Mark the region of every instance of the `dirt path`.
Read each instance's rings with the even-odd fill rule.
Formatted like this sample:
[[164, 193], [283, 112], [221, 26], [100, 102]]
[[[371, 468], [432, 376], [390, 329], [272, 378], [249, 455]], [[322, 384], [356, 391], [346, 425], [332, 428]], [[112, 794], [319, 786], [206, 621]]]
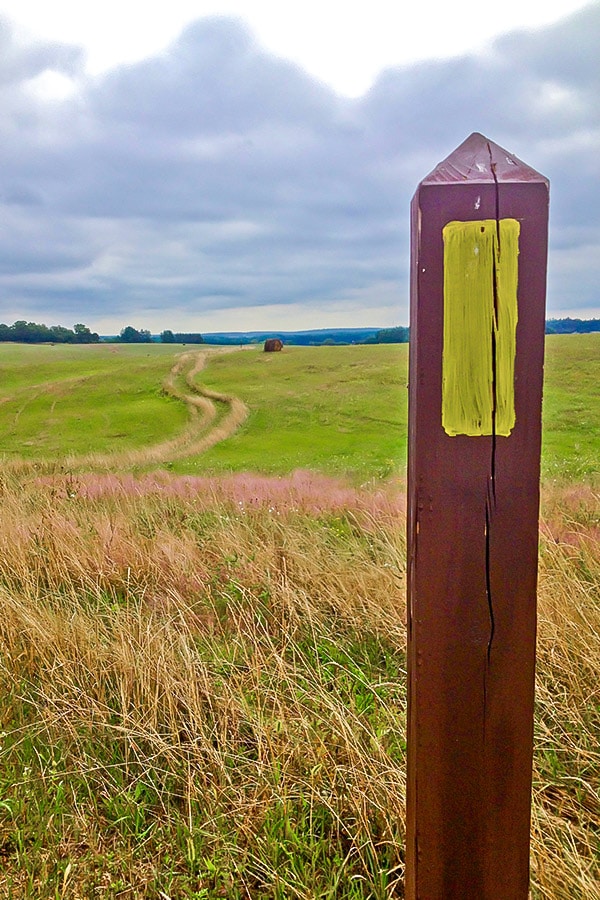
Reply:
[[82, 468], [90, 468], [102, 470], [165, 463], [185, 457], [198, 455], [234, 434], [248, 416], [248, 407], [238, 398], [207, 389], [196, 383], [196, 378], [205, 366], [209, 356], [219, 352], [233, 352], [228, 349], [213, 351], [189, 351], [179, 356], [162, 385], [164, 392], [187, 405], [189, 417], [186, 427], [177, 436], [154, 445], [113, 453], [92, 453], [68, 456], [50, 461], [12, 460], [4, 467], [13, 472], [24, 473], [30, 471], [40, 472], [55, 471], [58, 466], [71, 471]]

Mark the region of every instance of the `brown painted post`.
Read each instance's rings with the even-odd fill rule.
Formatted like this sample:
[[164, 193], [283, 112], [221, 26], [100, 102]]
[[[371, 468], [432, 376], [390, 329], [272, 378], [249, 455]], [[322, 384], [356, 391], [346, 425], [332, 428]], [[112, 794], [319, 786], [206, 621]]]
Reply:
[[411, 327], [409, 391], [408, 642], [409, 690], [406, 897], [410, 900], [526, 900], [528, 893], [535, 650], [539, 485], [549, 182], [541, 175], [481, 135], [473, 134], [420, 183], [412, 203]]

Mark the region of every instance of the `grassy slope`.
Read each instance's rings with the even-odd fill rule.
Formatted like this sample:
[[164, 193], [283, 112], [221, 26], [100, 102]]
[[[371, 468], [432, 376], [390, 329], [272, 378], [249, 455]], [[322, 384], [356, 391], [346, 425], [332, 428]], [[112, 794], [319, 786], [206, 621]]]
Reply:
[[332, 474], [354, 473], [359, 478], [384, 477], [397, 470], [405, 458], [407, 407], [407, 347], [397, 345], [300, 348], [288, 346], [283, 353], [269, 354], [251, 350], [214, 358], [201, 376], [202, 383], [214, 389], [239, 395], [251, 409], [249, 420], [233, 438], [213, 448], [191, 467], [185, 463], [175, 464], [175, 471], [229, 471], [252, 470], [282, 474], [298, 468], [313, 468]]
[[[238, 471], [246, 469], [282, 473], [309, 466], [333, 474], [352, 472], [361, 479], [403, 472], [406, 460], [408, 349], [406, 345], [383, 345], [371, 347], [311, 348], [286, 348], [282, 354], [266, 354], [250, 351], [214, 359], [202, 376], [203, 383], [239, 394], [253, 412], [243, 428], [233, 439], [215, 447], [201, 459], [177, 464], [177, 471]], [[600, 380], [600, 334], [555, 336], [548, 338], [545, 375], [543, 477], [568, 481], [598, 473], [600, 456], [600, 404], [597, 397]]]
[[161, 384], [176, 354], [172, 348], [159, 346], [86, 345], [82, 346], [48, 345], [37, 346], [0, 344], [0, 453], [32, 459], [58, 456], [68, 453], [81, 454], [93, 451], [108, 452], [155, 443], [183, 428], [187, 419], [186, 407], [161, 393]]
[[[283, 474], [298, 468], [311, 468], [337, 475], [351, 475], [360, 482], [403, 472], [406, 460], [408, 347], [404, 345], [301, 348], [287, 347], [282, 354], [266, 354], [253, 350], [213, 356], [197, 381], [219, 392], [239, 396], [250, 408], [250, 417], [236, 435], [202, 455], [172, 462], [168, 467], [179, 473], [254, 471]], [[35, 347], [0, 345], [0, 376], [3, 394], [0, 404], [0, 455], [48, 458], [67, 452], [78, 454], [94, 450], [109, 452], [156, 443], [183, 430], [187, 416], [184, 405], [164, 395], [160, 386], [180, 348], [164, 346]], [[546, 479], [572, 480], [593, 475], [600, 459], [600, 406], [596, 387], [600, 381], [600, 334], [548, 337], [544, 413], [543, 473]]]
[[549, 336], [546, 341], [545, 386], [543, 415], [544, 427], [543, 452], [543, 474], [548, 477], [570, 480], [600, 472], [600, 333], [585, 335]]

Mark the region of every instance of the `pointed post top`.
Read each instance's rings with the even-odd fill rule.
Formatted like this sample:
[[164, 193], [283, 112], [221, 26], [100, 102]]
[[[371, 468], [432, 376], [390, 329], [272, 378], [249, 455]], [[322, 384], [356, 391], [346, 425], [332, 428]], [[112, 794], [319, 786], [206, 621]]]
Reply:
[[496, 182], [540, 182], [548, 184], [548, 180], [544, 176], [498, 145], [479, 133], [474, 132], [445, 159], [437, 165], [433, 171], [422, 180], [421, 185], [462, 183], [467, 182], [475, 183]]

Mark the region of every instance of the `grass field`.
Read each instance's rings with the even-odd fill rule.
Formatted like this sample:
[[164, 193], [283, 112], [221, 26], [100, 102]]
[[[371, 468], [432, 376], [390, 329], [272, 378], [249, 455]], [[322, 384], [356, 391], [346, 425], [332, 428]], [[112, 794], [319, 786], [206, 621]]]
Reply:
[[[252, 350], [208, 356], [207, 366], [168, 347], [0, 347], [2, 453], [0, 488], [0, 896], [16, 900], [385, 900], [403, 897], [406, 710], [404, 497], [401, 477], [406, 441], [406, 347], [299, 348], [268, 356]], [[600, 525], [597, 471], [600, 425], [597, 395], [600, 335], [549, 338], [546, 391], [532, 837], [532, 900], [600, 900]]]
[[546, 340], [546, 375], [543, 412], [544, 431], [543, 454], [543, 475], [563, 479], [576, 479], [593, 475], [597, 477], [600, 471], [600, 404], [599, 397], [600, 371], [600, 333], [585, 335], [548, 336]]
[[184, 405], [168, 397], [162, 390], [162, 383], [174, 360], [174, 351], [165, 345], [94, 345], [68, 346], [0, 344], [0, 453], [14, 458], [41, 459], [98, 452], [118, 453], [123, 450], [153, 444], [175, 434], [185, 427], [187, 413]]
[[[0, 375], [3, 387], [0, 399], [0, 453], [10, 459], [22, 458], [42, 462], [68, 455], [70, 468], [97, 467], [98, 461], [85, 456], [115, 454], [114, 459], [103, 459], [104, 467], [141, 470], [162, 463], [174, 472], [190, 474], [257, 471], [282, 475], [304, 467], [351, 478], [358, 483], [403, 474], [406, 459], [407, 383], [407, 345], [289, 348], [278, 354], [263, 354], [259, 348], [230, 353], [208, 352], [207, 367], [195, 377], [195, 385], [225, 398], [238, 397], [247, 407], [247, 417], [232, 436], [197, 453], [198, 440], [186, 439], [145, 462], [140, 454], [128, 456], [128, 451], [159, 446], [183, 434], [194, 408], [182, 401], [194, 388], [180, 376], [172, 391], [162, 389], [179, 350], [165, 345], [112, 345], [64, 347], [0, 345]], [[596, 476], [600, 454], [600, 407], [596, 391], [600, 378], [600, 334], [548, 337], [544, 409], [543, 476], [564, 481]], [[229, 414], [227, 402], [216, 399], [214, 418], [206, 427], [216, 428]], [[202, 433], [201, 421], [196, 427], [198, 438]]]
[[[215, 472], [248, 470], [284, 474], [298, 468], [315, 469], [337, 475], [353, 474], [357, 479], [384, 478], [398, 472], [406, 453], [407, 419], [407, 345], [380, 345], [339, 347], [291, 347], [280, 353], [264, 354], [260, 350], [215, 357], [203, 375], [203, 384], [241, 396], [250, 408], [250, 416], [238, 433], [225, 444], [216, 445], [202, 459], [201, 466]], [[190, 469], [180, 463], [176, 468], [181, 471]]]

